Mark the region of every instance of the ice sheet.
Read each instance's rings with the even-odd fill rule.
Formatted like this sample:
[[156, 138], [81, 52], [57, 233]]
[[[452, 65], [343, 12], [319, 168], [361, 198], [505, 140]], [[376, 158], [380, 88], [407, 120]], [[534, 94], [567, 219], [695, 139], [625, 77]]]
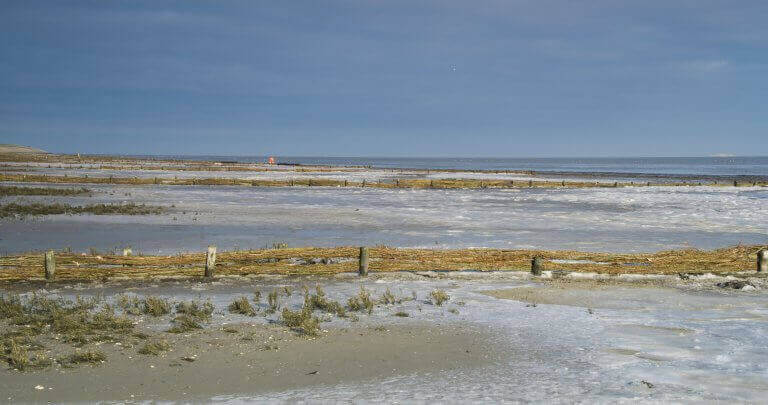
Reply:
[[[169, 207], [169, 213], [157, 216], [52, 216], [33, 219], [0, 221], [0, 253], [17, 252], [43, 248], [108, 249], [132, 246], [135, 252], [162, 253], [199, 250], [212, 242], [222, 249], [263, 247], [276, 242], [286, 242], [291, 246], [387, 245], [405, 247], [467, 248], [472, 247], [565, 249], [630, 252], [686, 247], [713, 248], [742, 243], [764, 243], [768, 235], [768, 190], [760, 188], [682, 187], [654, 187], [589, 189], [451, 190], [372, 189], [321, 187], [267, 188], [227, 186], [147, 186], [87, 185], [94, 190], [94, 197], [56, 198], [74, 204], [135, 202]], [[15, 201], [51, 201], [51, 197], [5, 197], [0, 203]]]

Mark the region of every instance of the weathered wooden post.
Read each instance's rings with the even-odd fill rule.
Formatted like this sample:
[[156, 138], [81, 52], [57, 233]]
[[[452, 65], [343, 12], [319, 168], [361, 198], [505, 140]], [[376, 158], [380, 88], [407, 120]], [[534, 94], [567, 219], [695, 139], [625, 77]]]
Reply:
[[738, 181], [736, 180], [734, 180], [733, 185], [734, 187], [738, 187]]
[[562, 187], [565, 187], [566, 185], [566, 183], [564, 179], [562, 182]]
[[399, 179], [396, 179], [396, 187], [398, 188], [400, 187], [400, 183]]
[[205, 270], [205, 278], [209, 278], [213, 277], [215, 265], [217, 248], [217, 247], [212, 245], [208, 246], [206, 259]]
[[348, 185], [348, 180], [345, 179], [344, 182], [344, 187], [347, 187]]
[[757, 272], [768, 272], [768, 249], [761, 249], [757, 254]]
[[54, 251], [51, 250], [45, 253], [44, 265], [45, 269], [45, 279], [50, 281], [54, 279], [55, 275], [55, 262]]
[[369, 262], [368, 247], [360, 247], [359, 254], [359, 276], [368, 276], [368, 266]]
[[529, 180], [529, 187], [532, 187], [533, 185], [533, 181], [531, 180]]
[[432, 180], [430, 180], [430, 188], [434, 188], [434, 181]]
[[531, 262], [531, 274], [535, 276], [540, 276], [542, 273], [542, 262], [540, 258], [538, 257], [533, 257], [532, 261]]

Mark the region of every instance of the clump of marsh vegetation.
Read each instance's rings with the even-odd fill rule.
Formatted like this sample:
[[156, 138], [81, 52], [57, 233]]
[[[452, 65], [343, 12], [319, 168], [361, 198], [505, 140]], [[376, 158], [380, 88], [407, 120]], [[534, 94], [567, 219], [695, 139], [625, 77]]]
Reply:
[[89, 364], [94, 365], [102, 363], [106, 361], [107, 359], [106, 355], [102, 352], [98, 350], [86, 350], [84, 351], [78, 351], [74, 353], [59, 360], [62, 365]]
[[228, 309], [230, 313], [234, 313], [249, 316], [256, 316], [256, 311], [249, 301], [247, 297], [242, 296], [237, 298], [233, 302], [229, 304]]
[[389, 288], [387, 288], [385, 292], [382, 295], [380, 302], [385, 305], [392, 305], [396, 303], [397, 301], [396, 297], [391, 292]]
[[72, 196], [85, 194], [89, 194], [91, 190], [84, 188], [75, 189], [71, 188], [36, 187], [1, 186], [0, 187], [0, 197], [24, 195], [47, 196]]
[[210, 321], [214, 308], [213, 304], [209, 301], [203, 302], [192, 300], [193, 301], [181, 302], [176, 305], [176, 310], [177, 316], [171, 321], [172, 325], [168, 332], [173, 333], [183, 333], [201, 329], [203, 328], [201, 322], [205, 322]]
[[298, 311], [293, 311], [287, 308], [283, 309], [281, 316], [283, 324], [288, 327], [300, 331], [303, 335], [312, 336], [317, 336], [319, 333], [319, 326], [320, 320], [312, 314], [312, 309], [305, 307]]
[[279, 291], [275, 288], [273, 291], [268, 294], [268, 307], [266, 311], [269, 314], [275, 313], [280, 307], [279, 304]]
[[42, 203], [20, 204], [16, 203], [8, 203], [10, 204], [0, 205], [0, 218], [12, 217], [21, 218], [28, 216], [53, 215], [64, 214], [72, 215], [79, 214], [108, 215], [145, 215], [160, 214], [164, 212], [164, 208], [160, 207], [132, 203], [122, 204], [95, 204], [83, 206], [75, 206], [67, 204], [59, 203], [46, 204]]
[[131, 315], [142, 315], [141, 305], [141, 301], [139, 297], [132, 295], [126, 295], [122, 294], [117, 296], [115, 302], [118, 307], [123, 310], [124, 313]]
[[135, 315], [145, 314], [157, 317], [171, 313], [171, 306], [167, 299], [149, 296], [141, 300], [138, 296], [124, 295], [119, 295], [116, 300], [116, 305], [123, 310], [126, 314]]
[[362, 286], [360, 292], [356, 295], [348, 298], [348, 306], [351, 311], [357, 312], [365, 310], [370, 315], [374, 307], [374, 303], [369, 292]]
[[433, 304], [438, 306], [442, 306], [443, 304], [444, 303], [450, 299], [449, 295], [443, 290], [439, 289], [435, 289], [430, 293], [430, 297]]
[[209, 321], [214, 310], [214, 306], [210, 301], [202, 302], [194, 300], [186, 301], [179, 302], [176, 306], [176, 313], [179, 314], [187, 315], [202, 321]]
[[343, 305], [336, 301], [328, 299], [324, 291], [320, 285], [316, 285], [316, 294], [305, 294], [304, 307], [312, 311], [316, 309], [330, 313], [335, 314], [340, 317], [346, 317], [346, 311]]
[[45, 368], [51, 365], [52, 361], [44, 355], [37, 353], [30, 355], [28, 347], [32, 345], [19, 343], [16, 339], [11, 338], [0, 342], [0, 354], [10, 367], [19, 371], [26, 371]]
[[74, 302], [59, 298], [54, 299], [38, 295], [35, 295], [23, 302], [18, 296], [0, 297], [0, 318], [8, 319], [9, 325], [23, 330], [29, 335], [39, 335], [45, 332], [50, 332], [60, 336], [61, 340], [68, 343], [83, 344], [94, 342], [113, 341], [117, 339], [112, 334], [120, 336], [133, 330], [134, 325], [130, 319], [116, 315], [112, 306], [104, 305], [99, 311], [93, 312], [100, 300], [99, 298], [84, 299], [78, 296]]
[[173, 333], [184, 333], [196, 330], [203, 329], [199, 319], [189, 315], [182, 314], [175, 317], [172, 321], [172, 326], [168, 330], [168, 332]]
[[401, 311], [399, 311], [394, 314], [394, 315], [398, 317], [409, 317], [409, 314], [407, 312]]
[[171, 306], [166, 298], [164, 299], [150, 296], [145, 298], [143, 304], [143, 312], [146, 314], [157, 317], [171, 313]]
[[139, 354], [152, 355], [156, 356], [166, 351], [170, 350], [170, 346], [167, 342], [162, 340], [154, 341], [145, 343], [138, 351]]

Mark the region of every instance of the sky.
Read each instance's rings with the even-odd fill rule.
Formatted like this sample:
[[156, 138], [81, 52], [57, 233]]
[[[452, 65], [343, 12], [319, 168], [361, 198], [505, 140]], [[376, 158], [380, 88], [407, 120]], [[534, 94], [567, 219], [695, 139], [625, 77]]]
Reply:
[[232, 0], [134, 1], [0, 0], [0, 143], [17, 143], [62, 153], [323, 156], [403, 156], [532, 157], [768, 155], [768, 1], [652, 0], [323, 0], [292, 1]]

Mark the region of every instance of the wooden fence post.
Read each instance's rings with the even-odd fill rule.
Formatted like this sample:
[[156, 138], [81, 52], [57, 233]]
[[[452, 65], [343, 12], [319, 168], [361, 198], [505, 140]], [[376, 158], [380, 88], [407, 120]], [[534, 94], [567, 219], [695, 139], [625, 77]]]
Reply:
[[217, 247], [212, 245], [208, 247], [207, 252], [205, 268], [205, 278], [209, 278], [213, 277], [215, 265], [217, 248]]
[[542, 272], [542, 263], [540, 258], [538, 257], [534, 257], [531, 262], [531, 274], [535, 276], [540, 276]]
[[757, 254], [757, 272], [768, 272], [768, 249], [761, 249]]
[[55, 260], [54, 251], [51, 250], [45, 253], [44, 268], [45, 266], [45, 279], [50, 281], [54, 279], [55, 275]]
[[368, 268], [369, 260], [368, 247], [360, 247], [359, 254], [359, 275], [364, 276], [368, 275]]

